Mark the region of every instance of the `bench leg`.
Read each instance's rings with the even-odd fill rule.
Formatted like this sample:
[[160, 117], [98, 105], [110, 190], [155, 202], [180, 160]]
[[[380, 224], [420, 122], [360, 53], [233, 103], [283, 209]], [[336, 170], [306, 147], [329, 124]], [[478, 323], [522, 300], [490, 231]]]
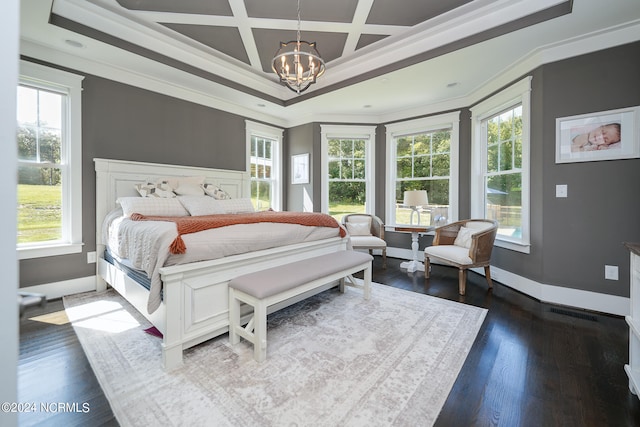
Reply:
[[254, 327], [254, 339], [253, 343], [254, 347], [254, 358], [257, 362], [261, 362], [266, 359], [267, 341], [267, 307], [262, 301], [258, 301], [254, 308], [254, 318], [255, 322]]
[[237, 328], [240, 327], [240, 302], [235, 296], [235, 292], [233, 288], [229, 288], [229, 339], [231, 345], [235, 345], [239, 343], [240, 337], [237, 332]]
[[369, 300], [370, 298], [371, 291], [372, 273], [372, 263], [369, 263], [368, 267], [364, 270], [364, 285], [363, 283], [364, 291], [364, 296], [365, 300]]

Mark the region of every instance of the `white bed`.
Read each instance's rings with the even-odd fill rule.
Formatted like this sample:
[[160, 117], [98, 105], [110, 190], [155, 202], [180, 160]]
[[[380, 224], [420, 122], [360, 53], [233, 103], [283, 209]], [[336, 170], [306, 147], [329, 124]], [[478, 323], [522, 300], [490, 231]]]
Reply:
[[[138, 196], [134, 185], [146, 181], [153, 182], [169, 177], [204, 176], [207, 183], [215, 184], [235, 198], [248, 197], [250, 181], [247, 172], [103, 159], [94, 159], [96, 174], [96, 241], [98, 257], [97, 268], [97, 290], [104, 290], [108, 284], [121, 294], [163, 334], [163, 364], [166, 369], [172, 369], [182, 364], [182, 351], [228, 331], [228, 282], [236, 276], [310, 257], [345, 249], [347, 245], [347, 239], [338, 237], [268, 249], [206, 261], [164, 267], [159, 270], [163, 285], [163, 300], [159, 308], [150, 315], [147, 310], [149, 291], [112, 264], [104, 260], [105, 243], [102, 231], [104, 217], [116, 207], [116, 201], [119, 197]], [[275, 310], [309, 296], [304, 295], [273, 308]], [[329, 288], [331, 284], [315, 292]]]

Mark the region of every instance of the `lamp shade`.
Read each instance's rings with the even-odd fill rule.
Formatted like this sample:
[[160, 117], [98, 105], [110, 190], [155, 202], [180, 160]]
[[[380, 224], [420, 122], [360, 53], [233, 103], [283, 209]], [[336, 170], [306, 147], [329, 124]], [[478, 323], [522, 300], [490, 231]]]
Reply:
[[413, 207], [424, 206], [428, 205], [428, 198], [426, 190], [411, 190], [404, 192], [404, 205]]

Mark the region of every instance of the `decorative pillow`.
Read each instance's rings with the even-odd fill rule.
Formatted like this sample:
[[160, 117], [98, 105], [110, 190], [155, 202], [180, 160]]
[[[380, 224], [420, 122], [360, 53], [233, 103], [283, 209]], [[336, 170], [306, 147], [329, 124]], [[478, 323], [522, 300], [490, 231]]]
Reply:
[[474, 230], [463, 226], [461, 227], [455, 240], [454, 245], [463, 247], [470, 248], [472, 242], [472, 238], [473, 234], [479, 230]]
[[210, 215], [217, 214], [224, 214], [225, 210], [219, 201], [210, 197], [192, 196], [179, 196], [178, 199], [192, 216]]
[[182, 196], [206, 196], [202, 186], [198, 184], [188, 183], [180, 183], [178, 187], [174, 191], [177, 195]]
[[147, 183], [136, 184], [134, 187], [142, 197], [169, 198], [177, 197], [173, 191], [172, 187], [166, 183], [151, 183], [149, 182]]
[[201, 186], [206, 194], [218, 200], [222, 200], [231, 199], [231, 196], [225, 191], [220, 188], [214, 184], [205, 183]]
[[173, 177], [168, 177], [159, 179], [158, 182], [159, 183], [169, 184], [173, 189], [177, 188], [181, 185], [186, 184], [191, 184], [200, 185], [204, 183], [205, 177], [203, 176], [175, 176]]
[[121, 197], [116, 201], [122, 206], [123, 214], [129, 218], [133, 213], [138, 213], [143, 215], [166, 216], [188, 216], [189, 212], [184, 207], [180, 201], [176, 198], [141, 197]]
[[346, 224], [347, 230], [351, 236], [370, 236], [371, 234], [370, 229], [370, 225], [365, 222], [355, 222], [347, 221]]
[[252, 202], [250, 198], [241, 198], [237, 199], [231, 199], [215, 200], [223, 208], [224, 212], [229, 214], [236, 213], [246, 213], [255, 212]]

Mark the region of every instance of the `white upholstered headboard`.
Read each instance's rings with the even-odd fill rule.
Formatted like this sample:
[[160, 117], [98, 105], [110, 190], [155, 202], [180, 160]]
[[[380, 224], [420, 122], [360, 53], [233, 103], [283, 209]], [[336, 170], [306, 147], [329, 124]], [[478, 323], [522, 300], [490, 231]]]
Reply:
[[134, 196], [140, 196], [134, 188], [135, 184], [147, 182], [156, 182], [164, 178], [192, 176], [204, 176], [206, 183], [214, 184], [229, 193], [232, 198], [250, 197], [250, 181], [248, 172], [185, 166], [160, 164], [118, 160], [102, 159], [94, 159], [96, 175], [96, 245], [103, 245], [102, 238], [102, 226], [105, 216], [117, 206], [116, 201], [119, 197]]

